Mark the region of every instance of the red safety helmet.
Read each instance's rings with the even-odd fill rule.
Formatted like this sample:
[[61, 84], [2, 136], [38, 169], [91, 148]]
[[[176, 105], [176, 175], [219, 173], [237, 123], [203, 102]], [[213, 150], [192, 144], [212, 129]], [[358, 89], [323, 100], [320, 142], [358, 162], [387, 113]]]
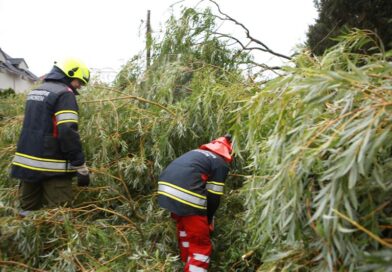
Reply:
[[226, 162], [230, 163], [233, 159], [232, 154], [231, 156], [232, 150], [231, 135], [227, 134], [225, 136], [217, 138], [209, 143], [201, 145], [199, 148], [204, 150], [208, 150], [217, 154], [223, 157]]

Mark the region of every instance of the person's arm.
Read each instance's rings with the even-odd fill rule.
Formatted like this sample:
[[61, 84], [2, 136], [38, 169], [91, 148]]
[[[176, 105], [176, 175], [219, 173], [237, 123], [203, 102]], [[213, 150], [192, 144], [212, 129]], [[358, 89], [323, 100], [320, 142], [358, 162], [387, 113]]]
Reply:
[[60, 145], [60, 149], [66, 156], [72, 166], [80, 166], [84, 164], [85, 160], [82, 148], [80, 137], [78, 131], [78, 107], [76, 102], [75, 95], [71, 92], [66, 92], [60, 96], [55, 106], [55, 117], [58, 134], [58, 138]]
[[60, 96], [55, 107], [55, 117], [58, 134], [58, 138], [61, 151], [66, 154], [66, 158], [70, 161], [71, 167], [77, 171], [78, 186], [89, 186], [90, 182], [89, 171], [86, 165], [81, 142], [78, 130], [78, 107], [76, 102], [75, 95], [71, 92], [67, 92]]
[[224, 183], [227, 177], [229, 169], [227, 164], [219, 163], [214, 167], [212, 172], [206, 184], [207, 192], [207, 211], [208, 221], [211, 225], [214, 215], [218, 207], [220, 202], [220, 198], [223, 194]]

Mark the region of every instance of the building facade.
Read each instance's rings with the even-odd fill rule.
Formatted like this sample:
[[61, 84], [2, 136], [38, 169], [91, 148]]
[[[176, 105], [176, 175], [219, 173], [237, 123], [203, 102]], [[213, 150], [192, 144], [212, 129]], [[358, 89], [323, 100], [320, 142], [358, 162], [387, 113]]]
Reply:
[[27, 64], [23, 58], [13, 58], [6, 54], [0, 47], [0, 91], [5, 90], [11, 88], [17, 93], [25, 92], [31, 89], [33, 85], [38, 79], [29, 69]]

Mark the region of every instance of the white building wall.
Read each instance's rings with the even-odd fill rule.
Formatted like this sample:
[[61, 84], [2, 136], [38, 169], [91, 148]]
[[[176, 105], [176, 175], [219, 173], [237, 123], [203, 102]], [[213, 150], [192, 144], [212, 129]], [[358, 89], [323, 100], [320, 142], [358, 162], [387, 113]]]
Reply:
[[7, 72], [3, 70], [4, 71], [0, 71], [0, 89], [4, 89], [11, 88], [15, 90], [14, 78], [7, 73]]
[[15, 89], [16, 93], [20, 93], [29, 91], [31, 90], [33, 86], [33, 82], [27, 79], [23, 79], [19, 77], [20, 78], [15, 81]]
[[21, 76], [12, 74], [7, 72], [3, 70], [3, 71], [0, 72], [0, 89], [4, 89], [11, 88], [17, 93], [20, 93], [28, 91], [33, 87], [33, 82], [27, 79], [22, 78]]
[[20, 69], [24, 69], [27, 70], [28, 68], [27, 64], [23, 61], [18, 65], [19, 70]]

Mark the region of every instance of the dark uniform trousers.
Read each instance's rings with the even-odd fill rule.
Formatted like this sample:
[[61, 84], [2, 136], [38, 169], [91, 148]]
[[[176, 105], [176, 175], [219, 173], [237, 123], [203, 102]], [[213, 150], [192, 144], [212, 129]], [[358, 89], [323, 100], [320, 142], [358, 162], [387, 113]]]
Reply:
[[44, 207], [52, 208], [62, 206], [70, 206], [73, 198], [72, 189], [72, 182], [71, 177], [65, 176], [56, 176], [41, 181], [35, 182], [29, 182], [21, 181], [19, 192], [21, 209], [26, 210], [37, 210]]

